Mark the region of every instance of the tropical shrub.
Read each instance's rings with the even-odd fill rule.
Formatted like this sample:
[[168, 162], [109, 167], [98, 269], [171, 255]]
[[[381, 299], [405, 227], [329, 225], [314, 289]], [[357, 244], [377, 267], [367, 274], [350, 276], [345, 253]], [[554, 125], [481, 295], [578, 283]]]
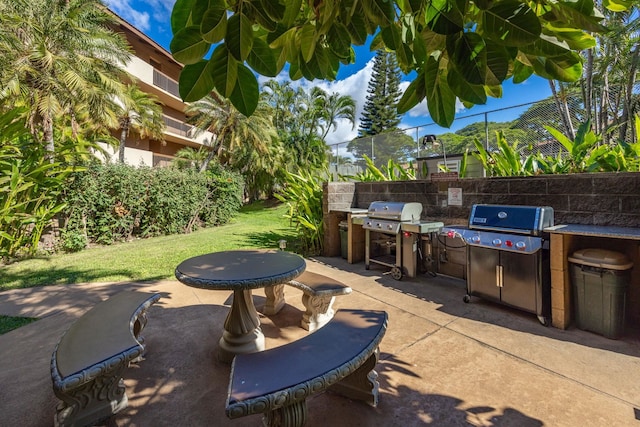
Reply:
[[44, 144], [34, 140], [25, 126], [23, 110], [15, 109], [0, 116], [0, 259], [8, 259], [18, 256], [35, 254], [39, 248], [39, 242], [44, 230], [55, 216], [65, 208], [65, 204], [59, 201], [59, 196], [69, 175], [75, 170], [73, 166], [69, 166], [67, 161], [78, 156], [76, 150], [81, 144], [75, 147], [71, 144], [63, 144], [57, 153], [55, 161], [50, 161], [45, 155]]
[[322, 204], [323, 194], [322, 183], [328, 174], [327, 170], [314, 170], [305, 172], [295, 173], [287, 172], [285, 184], [282, 190], [274, 195], [279, 200], [287, 204], [289, 210], [285, 216], [295, 225], [302, 251], [308, 255], [316, 255], [322, 253], [323, 243], [323, 217]]
[[402, 166], [391, 159], [389, 159], [386, 166], [384, 165], [378, 168], [372, 160], [367, 155], [362, 155], [366, 163], [366, 170], [355, 175], [346, 175], [341, 177], [344, 179], [350, 179], [362, 182], [385, 181], [397, 181], [416, 180], [416, 172], [411, 162], [408, 168], [403, 168]]
[[[602, 143], [601, 135], [596, 134], [592, 129], [590, 121], [586, 121], [578, 127], [575, 137], [571, 139], [555, 128], [548, 126], [543, 127], [565, 148], [554, 155], [543, 155], [539, 152], [523, 157], [518, 147], [518, 141], [508, 144], [503, 134], [498, 133], [498, 150], [490, 152], [484, 149], [483, 145], [476, 139], [474, 143], [477, 151], [471, 154], [479, 159], [486, 171], [488, 176], [522, 176], [538, 174], [549, 174], [605, 172], [640, 171], [640, 135], [635, 142], [629, 143], [622, 141], [611, 145]], [[463, 159], [460, 176], [464, 177], [468, 153], [467, 151]], [[640, 131], [640, 117], [635, 117], [636, 136]]]

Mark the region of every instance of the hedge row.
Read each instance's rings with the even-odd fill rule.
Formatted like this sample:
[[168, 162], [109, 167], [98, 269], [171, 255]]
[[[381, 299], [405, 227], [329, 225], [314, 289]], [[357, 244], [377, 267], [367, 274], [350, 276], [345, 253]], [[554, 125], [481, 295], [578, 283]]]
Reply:
[[193, 170], [179, 170], [171, 168], [136, 168], [121, 164], [91, 166], [87, 171], [77, 174], [65, 192], [64, 199], [68, 206], [64, 213], [64, 222], [62, 230], [62, 249], [69, 251], [80, 250], [89, 242], [104, 244], [140, 237], [192, 232], [195, 228], [227, 223], [241, 206], [243, 183], [240, 175], [217, 167], [203, 174]]

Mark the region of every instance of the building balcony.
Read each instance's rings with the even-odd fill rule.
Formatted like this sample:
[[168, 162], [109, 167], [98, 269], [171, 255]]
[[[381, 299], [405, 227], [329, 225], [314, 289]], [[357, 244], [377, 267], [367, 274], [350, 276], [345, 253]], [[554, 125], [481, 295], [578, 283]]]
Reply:
[[186, 104], [179, 96], [178, 83], [174, 80], [155, 69], [153, 66], [134, 56], [124, 69], [137, 79], [137, 84], [146, 92], [156, 95], [161, 103], [169, 107], [178, 111], [184, 111]]
[[197, 128], [179, 120], [164, 115], [163, 120], [166, 126], [165, 133], [165, 139], [174, 142], [180, 143], [184, 145], [193, 146], [207, 145], [209, 141], [212, 141], [213, 134], [207, 131], [199, 133]]

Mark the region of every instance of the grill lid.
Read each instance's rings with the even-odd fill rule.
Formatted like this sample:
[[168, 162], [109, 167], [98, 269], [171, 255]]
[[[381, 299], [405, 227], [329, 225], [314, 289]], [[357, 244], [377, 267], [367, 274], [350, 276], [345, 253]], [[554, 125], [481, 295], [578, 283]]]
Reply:
[[394, 221], [419, 221], [422, 211], [422, 204], [417, 202], [400, 202], [378, 201], [374, 201], [369, 206], [367, 214], [368, 218], [384, 219]]
[[478, 205], [473, 205], [469, 221], [469, 228], [479, 230], [487, 230], [518, 233], [522, 234], [539, 235], [545, 227], [554, 226], [553, 208], [547, 206], [543, 207], [529, 206], [476, 204]]

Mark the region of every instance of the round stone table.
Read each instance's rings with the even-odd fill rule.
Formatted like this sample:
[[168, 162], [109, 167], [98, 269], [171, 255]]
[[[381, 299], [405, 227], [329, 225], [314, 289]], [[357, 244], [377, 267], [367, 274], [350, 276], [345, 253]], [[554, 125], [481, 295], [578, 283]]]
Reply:
[[218, 360], [230, 363], [236, 354], [257, 352], [264, 350], [264, 336], [260, 328], [260, 320], [252, 300], [252, 289], [263, 288], [285, 283], [303, 273], [306, 267], [305, 259], [300, 256], [289, 252], [274, 250], [232, 250], [201, 255], [185, 260], [176, 267], [175, 276], [183, 284], [194, 287], [213, 290], [232, 290], [234, 295], [231, 307], [224, 324], [224, 331], [219, 343]]

